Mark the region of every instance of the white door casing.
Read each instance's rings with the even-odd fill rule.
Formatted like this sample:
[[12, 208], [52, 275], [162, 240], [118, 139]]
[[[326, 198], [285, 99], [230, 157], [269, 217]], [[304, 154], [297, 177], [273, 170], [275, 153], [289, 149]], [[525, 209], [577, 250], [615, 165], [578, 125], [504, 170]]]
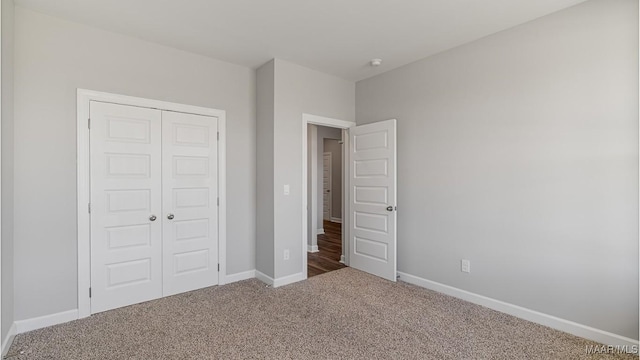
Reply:
[[[91, 203], [92, 188], [91, 180], [92, 176], [90, 142], [92, 129], [96, 128], [96, 120], [91, 118], [90, 104], [95, 102], [117, 104], [155, 111], [169, 111], [213, 117], [217, 119], [218, 134], [217, 149], [218, 158], [217, 163], [217, 190], [219, 202], [217, 209], [218, 220], [217, 225], [218, 247], [217, 251], [219, 267], [218, 276], [218, 283], [223, 285], [226, 281], [226, 141], [226, 112], [222, 110], [129, 96], [83, 89], [77, 89], [77, 112], [76, 116], [77, 132], [77, 199], [76, 208], [78, 241], [77, 248], [78, 269], [77, 273], [78, 295], [78, 318], [84, 318], [90, 316], [92, 312], [92, 293], [95, 300], [95, 287], [92, 291], [91, 241], [92, 243], [91, 206], [95, 209], [96, 205]], [[157, 216], [156, 225], [162, 223], [163, 214], [154, 214]], [[161, 121], [159, 117], [155, 123], [161, 128]]]
[[162, 297], [162, 252], [161, 189], [161, 114], [159, 110], [91, 101], [90, 112], [93, 123], [90, 136], [91, 184], [91, 279], [92, 293], [91, 312], [95, 313], [131, 304]]
[[323, 208], [323, 220], [331, 220], [332, 212], [332, 154], [329, 152], [323, 152], [323, 190], [322, 194]]
[[396, 120], [394, 119], [354, 127], [350, 128], [350, 189], [349, 193], [350, 203], [349, 233], [350, 237], [349, 256], [350, 266], [373, 274], [392, 281], [396, 281], [396, 224], [397, 220], [396, 209]]
[[[316, 125], [333, 127], [346, 130], [343, 134], [348, 133], [348, 129], [356, 125], [355, 122], [336, 119], [303, 113], [302, 116], [301, 136], [302, 142], [301, 152], [302, 156], [301, 188], [304, 195], [311, 191], [311, 199], [318, 199], [317, 190], [313, 187], [309, 190], [307, 180], [308, 182], [308, 160], [307, 156], [308, 148], [308, 133], [309, 129], [308, 125]], [[307, 248], [305, 244], [308, 232], [316, 232], [315, 227], [307, 228], [314, 222], [308, 223], [307, 211], [311, 211], [313, 218], [317, 218], [317, 207], [314, 203], [308, 204], [308, 196], [303, 196], [300, 205], [302, 220], [301, 247], [302, 271], [305, 279], [307, 276]], [[343, 151], [343, 173], [348, 175], [347, 167], [349, 163], [348, 159], [349, 151]], [[343, 231], [343, 250], [349, 247], [349, 242], [348, 229], [342, 228], [348, 231]], [[343, 213], [349, 213], [349, 198], [343, 195]], [[345, 182], [344, 189], [349, 189], [348, 183], [349, 178], [345, 175], [342, 180]], [[349, 252], [345, 251], [345, 264], [349, 266]], [[342, 137], [345, 144], [345, 148], [348, 148], [349, 137]], [[348, 221], [343, 220], [343, 226], [348, 226]]]
[[175, 294], [218, 284], [218, 210], [217, 203], [218, 193], [217, 142], [218, 118], [174, 112], [162, 112], [163, 162], [163, 234], [163, 270], [164, 296]]

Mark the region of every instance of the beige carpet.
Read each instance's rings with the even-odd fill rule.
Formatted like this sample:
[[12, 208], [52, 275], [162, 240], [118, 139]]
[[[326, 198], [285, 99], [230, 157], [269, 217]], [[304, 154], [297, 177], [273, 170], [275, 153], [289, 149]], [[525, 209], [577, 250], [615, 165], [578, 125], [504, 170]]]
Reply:
[[586, 356], [588, 341], [454, 298], [404, 283], [391, 283], [353, 269], [347, 268], [311, 278], [306, 281], [275, 289], [267, 287], [255, 279], [218, 287], [209, 288], [98, 314], [85, 319], [31, 332], [17, 336], [8, 354], [25, 353], [10, 359], [310, 359], [587, 359], [638, 358], [630, 355], [608, 355]]

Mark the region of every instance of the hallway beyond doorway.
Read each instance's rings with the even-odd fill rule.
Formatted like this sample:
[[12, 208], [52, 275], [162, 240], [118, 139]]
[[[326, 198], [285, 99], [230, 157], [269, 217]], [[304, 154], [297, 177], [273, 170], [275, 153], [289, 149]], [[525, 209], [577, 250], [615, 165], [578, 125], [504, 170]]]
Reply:
[[308, 253], [308, 277], [311, 277], [346, 267], [344, 264], [340, 263], [340, 258], [342, 251], [341, 225], [342, 224], [325, 220], [323, 223], [325, 234], [318, 235], [318, 252], [314, 253]]

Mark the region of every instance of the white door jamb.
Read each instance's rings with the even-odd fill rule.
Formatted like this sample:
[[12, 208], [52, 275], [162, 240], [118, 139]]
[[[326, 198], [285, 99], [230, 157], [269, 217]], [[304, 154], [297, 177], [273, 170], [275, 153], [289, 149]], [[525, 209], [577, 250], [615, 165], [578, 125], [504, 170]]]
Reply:
[[[309, 124], [343, 129], [343, 134], [351, 127], [356, 126], [355, 122], [330, 118], [302, 113], [302, 175], [302, 202], [301, 206], [302, 216], [302, 235], [301, 239], [302, 243], [302, 271], [306, 280], [307, 276], [307, 255], [308, 223], [307, 219], [308, 205], [308, 189], [307, 182], [308, 160], [307, 133]], [[349, 193], [348, 178], [349, 170], [348, 151], [343, 151], [343, 172], [344, 190], [342, 198], [342, 214], [348, 213], [349, 205]], [[348, 252], [348, 233], [349, 225], [347, 217], [343, 216], [342, 231], [342, 251], [345, 256], [344, 263], [349, 265]], [[344, 147], [344, 149], [348, 149], [349, 143], [349, 137], [343, 135]], [[312, 229], [314, 235], [317, 229]]]

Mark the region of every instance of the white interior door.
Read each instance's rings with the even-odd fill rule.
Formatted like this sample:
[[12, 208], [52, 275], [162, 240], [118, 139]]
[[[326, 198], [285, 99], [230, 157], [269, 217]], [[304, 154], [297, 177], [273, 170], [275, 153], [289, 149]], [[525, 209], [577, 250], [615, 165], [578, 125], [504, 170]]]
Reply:
[[323, 202], [323, 220], [331, 220], [332, 206], [332, 181], [332, 157], [330, 152], [323, 152], [323, 197], [322, 195]]
[[161, 114], [159, 110], [91, 101], [90, 106], [91, 127], [90, 131], [91, 191], [91, 312], [94, 313], [162, 297], [162, 255], [161, 186]]
[[350, 266], [396, 282], [396, 183], [396, 120], [394, 119], [350, 128], [350, 199], [350, 242], [349, 246]]
[[163, 162], [163, 214], [162, 221], [164, 230], [163, 253], [164, 264], [163, 279], [165, 296], [218, 284], [218, 183], [218, 156], [217, 139], [218, 119], [214, 117], [172, 112], [162, 112]]

